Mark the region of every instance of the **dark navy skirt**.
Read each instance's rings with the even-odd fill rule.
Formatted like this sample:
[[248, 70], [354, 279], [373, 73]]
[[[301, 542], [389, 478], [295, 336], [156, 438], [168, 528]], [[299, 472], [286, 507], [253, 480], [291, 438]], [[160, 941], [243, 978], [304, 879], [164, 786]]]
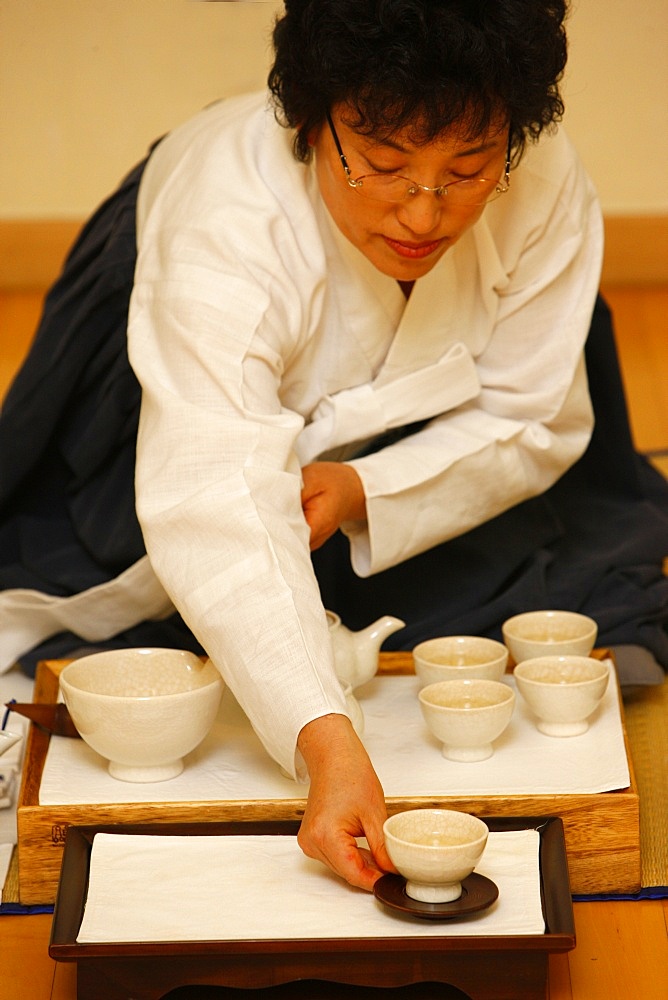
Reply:
[[[409, 649], [423, 639], [442, 634], [469, 633], [499, 638], [502, 620], [518, 611], [551, 607], [583, 611], [599, 623], [599, 644], [643, 646], [668, 670], [668, 583], [661, 566], [668, 551], [668, 484], [632, 446], [609, 309], [598, 298], [586, 347], [586, 361], [597, 424], [586, 455], [543, 495], [527, 501], [462, 536], [365, 580], [351, 570], [347, 541], [339, 532], [312, 557], [324, 604], [356, 630], [385, 613], [405, 619], [407, 627], [386, 640], [386, 649]], [[128, 362], [126, 340], [127, 317], [136, 259], [135, 209], [144, 161], [136, 167], [84, 227], [47, 298], [34, 343], [7, 396], [0, 419], [0, 589], [28, 588], [65, 597], [114, 578], [146, 552], [135, 511], [134, 471], [140, 388]], [[163, 622], [145, 622], [95, 648], [147, 645], [202, 649], [177, 614]], [[40, 659], [67, 656], [84, 645], [78, 636], [63, 632], [24, 654], [20, 664], [30, 674]]]

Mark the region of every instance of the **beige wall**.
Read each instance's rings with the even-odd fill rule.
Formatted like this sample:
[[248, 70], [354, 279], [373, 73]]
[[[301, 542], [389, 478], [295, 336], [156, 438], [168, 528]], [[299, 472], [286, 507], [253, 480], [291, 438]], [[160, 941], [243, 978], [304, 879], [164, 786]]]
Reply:
[[598, 188], [606, 215], [668, 215], [668, 0], [572, 0], [569, 34], [570, 55], [565, 84], [567, 126]]
[[270, 26], [282, 2], [207, 3], [196, 0], [0, 0], [0, 123], [3, 154], [0, 158], [0, 218], [84, 217], [143, 154], [151, 141], [218, 97], [263, 86], [269, 64]]
[[[0, 219], [82, 218], [103, 198], [129, 166], [142, 156], [148, 143], [216, 97], [263, 85], [269, 60], [269, 31], [281, 0], [233, 3], [190, 0], [0, 0]], [[575, 0], [571, 21], [571, 58], [566, 81], [567, 125], [599, 189], [607, 215], [668, 215], [668, 0]]]

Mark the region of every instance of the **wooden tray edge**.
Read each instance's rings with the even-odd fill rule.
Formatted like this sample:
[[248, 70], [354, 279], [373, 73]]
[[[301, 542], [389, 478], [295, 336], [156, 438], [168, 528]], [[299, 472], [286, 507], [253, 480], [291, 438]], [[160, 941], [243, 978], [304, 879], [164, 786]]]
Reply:
[[391, 948], [418, 952], [441, 951], [567, 951], [575, 947], [575, 928], [562, 819], [554, 816], [514, 817], [483, 817], [492, 831], [535, 829], [540, 833], [540, 862], [541, 894], [546, 930], [542, 935], [524, 935], [406, 936], [401, 938], [319, 939], [280, 939], [228, 941], [77, 944], [76, 939], [85, 906], [92, 844], [95, 833], [112, 832], [130, 836], [138, 834], [165, 835], [286, 834], [296, 836], [299, 824], [291, 821], [167, 824], [159, 828], [149, 825], [72, 826], [68, 830], [52, 926], [49, 955], [56, 960], [69, 961], [93, 957], [202, 954], [233, 954], [263, 951], [296, 953], [317, 951], [330, 952], [382, 951]]

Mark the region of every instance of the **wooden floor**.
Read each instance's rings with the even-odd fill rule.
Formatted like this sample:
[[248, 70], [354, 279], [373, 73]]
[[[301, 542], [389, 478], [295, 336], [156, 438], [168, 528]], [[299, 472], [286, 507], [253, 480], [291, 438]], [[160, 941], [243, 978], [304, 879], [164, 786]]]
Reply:
[[[573, 952], [550, 959], [549, 1000], [668, 1000], [668, 900], [633, 902], [591, 902], [574, 904], [578, 947]], [[619, 287], [604, 289], [614, 313], [622, 371], [629, 402], [632, 430], [637, 448], [650, 454], [657, 467], [668, 476], [668, 287]], [[47, 915], [0, 917], [0, 1000], [76, 1000], [76, 978], [73, 966], [51, 962], [47, 952], [51, 918]], [[4, 392], [27, 349], [39, 313], [41, 297], [37, 292], [0, 293], [0, 397]]]

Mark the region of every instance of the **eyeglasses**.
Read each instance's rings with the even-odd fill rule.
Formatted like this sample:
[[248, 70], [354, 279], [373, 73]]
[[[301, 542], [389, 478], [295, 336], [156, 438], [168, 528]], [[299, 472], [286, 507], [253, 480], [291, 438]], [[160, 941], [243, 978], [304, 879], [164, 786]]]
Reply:
[[400, 175], [380, 173], [372, 173], [353, 178], [330, 114], [327, 112], [327, 121], [349, 186], [364, 196], [374, 200], [399, 203], [416, 195], [421, 191], [434, 193], [438, 197], [447, 196], [448, 203], [454, 206], [473, 206], [487, 204], [508, 191], [510, 184], [510, 138], [508, 145], [503, 178], [495, 180], [480, 177], [464, 178], [434, 187], [427, 186]]

